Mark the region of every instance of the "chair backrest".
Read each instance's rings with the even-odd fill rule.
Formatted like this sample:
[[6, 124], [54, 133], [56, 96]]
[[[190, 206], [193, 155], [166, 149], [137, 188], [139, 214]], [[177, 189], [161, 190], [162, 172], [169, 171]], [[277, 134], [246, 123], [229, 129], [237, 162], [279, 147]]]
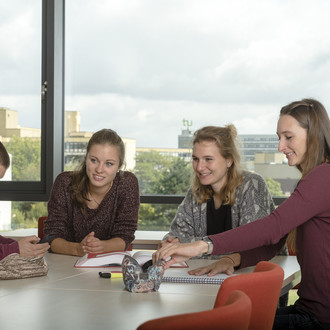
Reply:
[[[215, 329], [226, 330], [239, 330], [248, 329], [251, 312], [251, 299], [243, 292], [235, 289], [227, 298], [226, 302], [221, 306], [210, 310], [199, 312], [182, 314], [159, 318], [147, 321], [140, 325], [136, 330], [192, 330], [190, 329], [199, 330], [211, 330]], [[199, 304], [197, 300], [195, 304]]]
[[38, 222], [38, 236], [41, 240], [44, 236], [44, 222], [47, 218], [47, 216], [41, 216], [43, 217], [39, 217]]
[[283, 269], [278, 265], [274, 263], [265, 261], [261, 261], [256, 266], [253, 273], [236, 275], [226, 279], [221, 285], [215, 301], [215, 307], [222, 306], [226, 301], [230, 293], [234, 290], [240, 290], [246, 293], [250, 297], [252, 304], [252, 310], [249, 328], [251, 330], [263, 330], [272, 329], [277, 306], [282, 286], [284, 275]]

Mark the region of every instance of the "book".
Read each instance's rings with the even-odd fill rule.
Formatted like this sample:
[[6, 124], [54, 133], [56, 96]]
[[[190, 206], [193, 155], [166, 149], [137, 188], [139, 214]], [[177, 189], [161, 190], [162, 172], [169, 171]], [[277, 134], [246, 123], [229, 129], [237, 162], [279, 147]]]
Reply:
[[200, 276], [194, 275], [190, 275], [187, 270], [173, 270], [167, 269], [169, 270], [166, 270], [162, 279], [162, 282], [177, 283], [182, 283], [205, 284], [214, 284], [221, 285], [222, 282], [229, 277], [235, 275], [227, 275], [222, 273], [214, 275], [215, 276], [201, 275]]
[[[128, 255], [134, 258], [139, 264], [141, 266], [152, 259], [152, 254], [155, 252], [151, 250], [145, 250], [141, 251], [117, 251], [101, 253], [92, 253], [86, 254], [82, 257], [77, 260], [74, 267], [78, 268], [97, 267], [121, 267], [123, 258]], [[171, 266], [171, 268], [188, 268], [187, 263], [183, 262], [181, 263], [177, 263]]]

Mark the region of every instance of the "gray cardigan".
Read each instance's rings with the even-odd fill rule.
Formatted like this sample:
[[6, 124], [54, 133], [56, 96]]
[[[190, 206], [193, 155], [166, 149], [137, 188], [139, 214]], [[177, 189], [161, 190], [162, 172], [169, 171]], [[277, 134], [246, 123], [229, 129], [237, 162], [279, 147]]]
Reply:
[[[273, 201], [266, 184], [264, 180], [260, 175], [246, 171], [243, 171], [243, 182], [237, 187], [235, 195], [235, 202], [231, 207], [232, 225], [232, 229], [266, 216], [270, 214], [275, 208]], [[178, 237], [182, 243], [192, 242], [200, 240], [207, 235], [207, 203], [198, 204], [194, 197], [190, 188], [178, 209], [176, 215], [171, 224], [169, 233], [164, 236], [164, 240], [168, 236]], [[211, 256], [214, 258], [219, 258], [219, 256]]]

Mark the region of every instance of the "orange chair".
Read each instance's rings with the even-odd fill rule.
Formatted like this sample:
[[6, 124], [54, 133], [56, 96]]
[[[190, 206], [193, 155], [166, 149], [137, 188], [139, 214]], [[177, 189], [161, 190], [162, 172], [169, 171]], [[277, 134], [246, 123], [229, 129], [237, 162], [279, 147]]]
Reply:
[[246, 293], [250, 297], [252, 304], [252, 310], [249, 328], [249, 330], [267, 330], [272, 329], [277, 306], [282, 286], [284, 275], [283, 269], [278, 265], [274, 263], [265, 261], [261, 261], [256, 266], [253, 273], [237, 275], [227, 278], [220, 287], [215, 303], [214, 307], [219, 307], [224, 305], [230, 294], [234, 290], [240, 290]]
[[[210, 310], [199, 312], [182, 314], [159, 318], [147, 321], [140, 325], [136, 330], [192, 330], [190, 329], [199, 330], [219, 329], [222, 330], [239, 330], [248, 329], [251, 312], [251, 300], [243, 291], [235, 290], [230, 293], [223, 305]], [[195, 304], [199, 304], [197, 300]]]
[[38, 222], [38, 236], [41, 240], [44, 236], [44, 222], [47, 218], [47, 216], [41, 216], [43, 217], [39, 217]]

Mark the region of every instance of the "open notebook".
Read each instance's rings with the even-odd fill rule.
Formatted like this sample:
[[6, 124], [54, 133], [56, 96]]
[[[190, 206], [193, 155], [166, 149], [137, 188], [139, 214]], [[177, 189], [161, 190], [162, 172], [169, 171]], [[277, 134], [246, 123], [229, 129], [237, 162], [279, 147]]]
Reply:
[[[90, 253], [85, 255], [77, 260], [74, 267], [78, 268], [99, 267], [121, 267], [124, 256], [128, 255], [134, 258], [141, 266], [148, 261], [152, 259], [152, 255], [154, 251], [150, 250], [135, 251], [137, 252], [129, 251], [116, 251], [100, 253]], [[170, 267], [177, 268], [188, 268], [187, 262], [180, 262], [182, 263], [176, 263]]]
[[231, 276], [235, 276], [236, 275], [217, 274], [213, 276], [202, 275], [200, 276], [192, 275], [188, 274], [188, 270], [184, 269], [176, 270], [171, 269], [167, 269], [164, 274], [163, 279], [162, 277], [162, 282], [181, 283], [207, 284], [220, 284], [227, 278]]

